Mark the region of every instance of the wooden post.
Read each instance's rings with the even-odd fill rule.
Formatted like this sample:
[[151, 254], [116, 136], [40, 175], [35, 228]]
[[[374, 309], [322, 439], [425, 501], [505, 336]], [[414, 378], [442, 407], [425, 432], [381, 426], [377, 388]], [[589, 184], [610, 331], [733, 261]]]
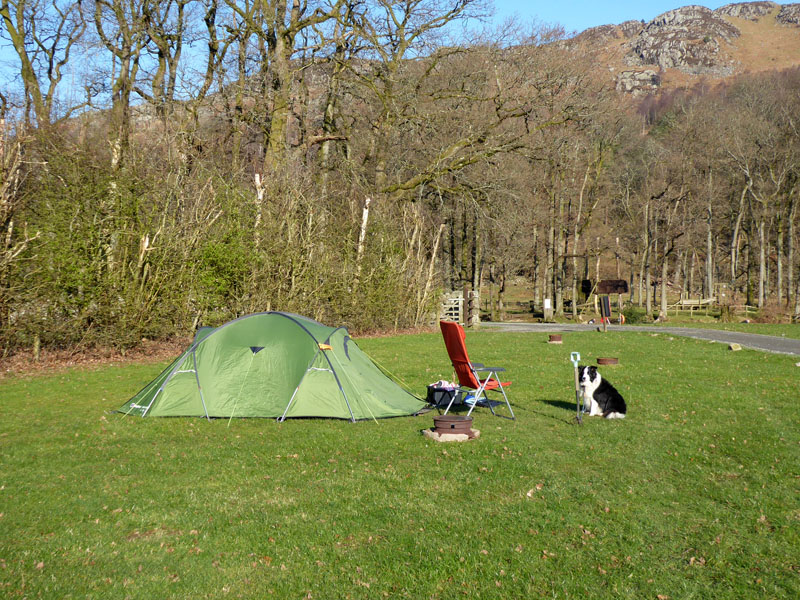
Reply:
[[604, 295], [600, 298], [601, 312], [601, 319], [603, 323], [603, 331], [606, 332], [607, 330], [607, 325], [611, 315], [610, 300], [610, 295]]

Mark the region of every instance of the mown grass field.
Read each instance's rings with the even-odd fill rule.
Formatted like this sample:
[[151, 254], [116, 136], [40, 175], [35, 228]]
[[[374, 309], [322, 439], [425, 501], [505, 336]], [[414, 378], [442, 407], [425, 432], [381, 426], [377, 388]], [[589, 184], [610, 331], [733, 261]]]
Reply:
[[748, 333], [773, 336], [794, 339], [800, 339], [800, 325], [787, 323], [721, 323], [717, 321], [709, 322], [705, 322], [699, 319], [677, 319], [671, 318], [663, 324], [649, 324], [647, 325], [671, 327], [685, 327], [711, 329], [743, 333]]
[[[111, 413], [166, 365], [125, 365], [0, 380], [0, 597], [9, 598], [654, 598], [800, 598], [800, 438], [796, 357], [747, 351], [729, 352], [724, 345], [658, 334], [624, 332], [565, 334], [563, 346], [546, 344], [547, 335], [470, 332], [467, 339], [473, 360], [507, 365], [517, 422], [492, 417], [486, 408], [473, 413], [481, 438], [464, 444], [436, 444], [419, 435], [432, 424], [432, 415], [353, 424], [329, 420], [264, 420], [138, 419]], [[359, 345], [421, 395], [427, 384], [451, 373], [439, 334], [361, 340]], [[628, 399], [629, 416], [621, 422], [586, 418], [583, 426], [574, 425], [575, 404], [570, 351], [579, 351], [589, 364], [599, 356], [617, 356], [622, 364], [603, 371]]]

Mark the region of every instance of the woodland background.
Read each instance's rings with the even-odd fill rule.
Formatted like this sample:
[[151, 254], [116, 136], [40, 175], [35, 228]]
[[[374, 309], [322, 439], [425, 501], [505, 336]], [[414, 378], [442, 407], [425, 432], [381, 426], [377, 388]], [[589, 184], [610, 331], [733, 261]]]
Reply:
[[0, 93], [0, 345], [3, 355], [35, 347], [133, 346], [143, 338], [163, 339], [255, 311], [286, 310], [361, 331], [427, 325], [443, 290], [494, 286], [494, 310], [501, 310], [507, 282], [520, 276], [529, 282], [537, 302], [552, 297], [557, 313], [571, 312], [581, 279], [609, 277], [630, 280], [632, 302], [665, 314], [668, 289], [696, 296], [720, 296], [796, 320], [800, 315], [800, 259], [797, 248], [800, 171], [800, 67], [745, 73], [635, 97], [616, 91], [593, 55], [579, 44], [565, 45], [566, 32], [550, 26], [482, 28], [491, 6], [479, 0], [2, 0], [4, 69], [16, 69]]

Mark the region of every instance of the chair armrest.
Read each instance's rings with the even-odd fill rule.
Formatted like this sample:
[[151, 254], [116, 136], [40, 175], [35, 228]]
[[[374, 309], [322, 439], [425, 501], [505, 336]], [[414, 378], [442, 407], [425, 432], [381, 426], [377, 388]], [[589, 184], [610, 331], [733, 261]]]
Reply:
[[505, 368], [497, 367], [486, 367], [482, 365], [480, 367], [476, 367], [476, 363], [473, 363], [473, 368], [476, 372], [481, 371], [504, 372], [507, 370]]

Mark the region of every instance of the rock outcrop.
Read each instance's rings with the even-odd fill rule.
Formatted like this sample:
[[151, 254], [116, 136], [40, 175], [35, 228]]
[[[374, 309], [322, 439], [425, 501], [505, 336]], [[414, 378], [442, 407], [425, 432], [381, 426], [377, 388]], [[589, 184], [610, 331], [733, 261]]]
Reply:
[[726, 76], [733, 73], [734, 65], [721, 50], [720, 41], [731, 42], [741, 34], [737, 28], [709, 9], [701, 6], [692, 5], [664, 13], [649, 22], [632, 42], [626, 60], [629, 66], [657, 65], [661, 69], [674, 68], [690, 74]]
[[637, 35], [641, 32], [645, 25], [642, 21], [627, 21], [619, 25], [604, 25], [590, 28], [585, 30], [575, 37], [575, 41], [584, 42], [592, 44], [606, 44], [615, 40], [630, 39]]
[[644, 21], [630, 20], [624, 22], [617, 26], [622, 34], [624, 38], [631, 38], [639, 34], [643, 29], [645, 25]]
[[728, 4], [715, 10], [714, 13], [731, 17], [740, 18], [756, 22], [779, 6], [776, 2], [758, 1], [756, 2], [748, 2]]
[[649, 22], [632, 20], [618, 25], [606, 25], [590, 28], [572, 38], [559, 41], [562, 49], [577, 51], [612, 74], [617, 90], [634, 95], [657, 93], [662, 86], [686, 86], [692, 76], [707, 76], [713, 79], [728, 77], [740, 72], [793, 68], [800, 64], [800, 35], [794, 35], [800, 24], [800, 3], [782, 5], [772, 1], [761, 0], [753, 2], [734, 2], [713, 10], [697, 5], [690, 5], [663, 13]]
[[634, 96], [639, 96], [653, 93], [658, 90], [661, 81], [659, 75], [656, 71], [649, 69], [639, 71], [633, 70], [627, 70], [620, 73], [616, 78], [616, 90], [623, 92], [628, 93]]
[[776, 18], [779, 23], [786, 25], [800, 26], [800, 3], [784, 5], [781, 9]]

